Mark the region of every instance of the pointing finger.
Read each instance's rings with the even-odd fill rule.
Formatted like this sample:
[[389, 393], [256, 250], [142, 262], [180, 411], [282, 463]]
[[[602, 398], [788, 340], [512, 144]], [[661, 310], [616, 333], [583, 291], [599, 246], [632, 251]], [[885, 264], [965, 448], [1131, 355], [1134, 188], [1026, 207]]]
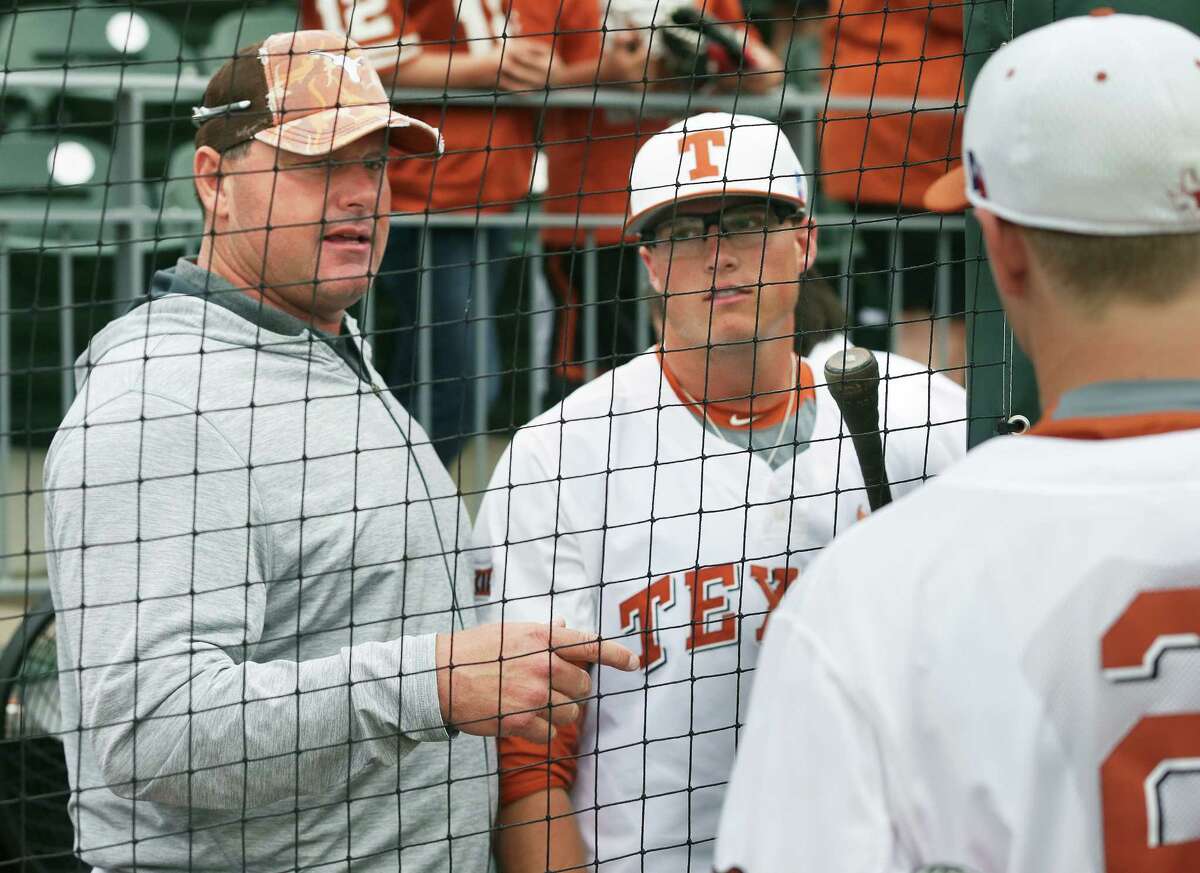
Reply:
[[615, 642], [599, 640], [597, 635], [567, 628], [555, 628], [551, 632], [551, 649], [562, 658], [579, 663], [595, 663], [628, 671], [636, 670], [639, 666], [639, 659], [631, 650]]

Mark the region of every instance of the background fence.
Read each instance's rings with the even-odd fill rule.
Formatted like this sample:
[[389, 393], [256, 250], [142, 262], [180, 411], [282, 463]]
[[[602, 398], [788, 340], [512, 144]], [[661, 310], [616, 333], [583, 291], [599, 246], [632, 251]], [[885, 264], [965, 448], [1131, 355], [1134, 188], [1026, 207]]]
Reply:
[[[14, 3], [0, 18], [0, 112], [0, 585], [0, 688], [9, 708], [0, 733], [0, 778], [18, 786], [18, 801], [0, 795], [0, 817], [17, 814], [27, 831], [44, 815], [47, 845], [59, 840], [42, 861], [31, 848], [7, 858], [0, 833], [0, 870], [75, 869], [61, 840], [64, 817], [53, 629], [47, 599], [42, 472], [46, 451], [75, 395], [74, 363], [93, 334], [145, 295], [151, 275], [198, 251], [201, 222], [193, 187], [191, 107], [199, 104], [210, 76], [240, 46], [300, 23], [299, 7], [239, 2], [73, 2]], [[607, 111], [657, 123], [711, 110], [749, 114], [779, 122], [806, 168], [821, 249], [813, 281], [832, 288], [846, 315], [834, 328], [873, 348], [899, 350], [960, 382], [1008, 371], [1011, 349], [989, 345], [968, 362], [963, 347], [975, 317], [1000, 318], [996, 305], [975, 306], [961, 287], [987, 270], [981, 258], [964, 254], [964, 218], [931, 215], [904, 203], [848, 202], [826, 196], [822, 148], [826, 121], [837, 113], [880, 124], [890, 119], [962, 118], [962, 97], [833, 92], [826, 81], [828, 63], [805, 22], [823, 27], [869, 13], [869, 2], [840, 13], [839, 3], [758, 4], [751, 12], [764, 32], [787, 30], [791, 37], [768, 40], [785, 62], [782, 85], [763, 94], [732, 86], [723, 90], [676, 81], [658, 90], [596, 85], [505, 94], [494, 88], [392, 88], [393, 101], [404, 106], [527, 110], [542, 117], [563, 110]], [[629, 245], [608, 241], [625, 220], [624, 213], [565, 214], [548, 209], [541, 148], [528, 195], [500, 211], [395, 212], [392, 230], [416, 229], [416, 292], [413, 383], [408, 402], [419, 421], [430, 423], [440, 380], [435, 367], [434, 234], [445, 229], [509, 230], [502, 253], [491, 252], [479, 234], [468, 264], [472, 278], [461, 379], [471, 399], [462, 448], [447, 464], [470, 509], [476, 509], [497, 458], [515, 430], [552, 404], [559, 363], [549, 354], [557, 324], [569, 310], [579, 329], [579, 368], [584, 380], [597, 376], [614, 356], [612, 287], [621, 280], [603, 265]], [[578, 299], [564, 303], [548, 285], [546, 230], [577, 229]], [[354, 310], [365, 335], [387, 354], [398, 343], [395, 301], [374, 290]], [[631, 352], [651, 347], [657, 335], [655, 295], [639, 267], [634, 294], [616, 304], [632, 316]], [[1003, 0], [965, 0], [933, 6], [952, 8], [969, 35], [974, 18]], [[984, 427], [1006, 416], [1011, 405], [1002, 399]], [[497, 337], [498, 360], [486, 350], [491, 335]]]
[[[197, 73], [133, 73], [66, 68], [61, 72], [11, 72], [0, 79], [0, 91], [63, 101], [75, 98], [113, 102], [116, 118], [107, 147], [95, 135], [80, 138], [76, 129], [7, 133], [0, 141], [0, 217], [0, 569], [0, 592], [44, 591], [44, 562], [39, 525], [40, 455], [74, 396], [74, 362], [92, 332], [129, 307], [143, 293], [152, 272], [198, 250], [201, 217], [192, 192], [191, 141], [169, 143], [167, 165], [161, 175], [148, 165], [146, 105], [167, 99], [176, 115], [201, 96], [207, 77]], [[646, 111], [672, 118], [709, 110], [738, 112], [778, 120], [814, 181], [818, 180], [817, 132], [822, 112], [835, 109], [888, 113], [961, 111], [961, 104], [883, 98], [834, 98], [822, 91], [802, 93], [786, 88], [774, 95], [631, 94], [610, 88], [552, 92], [539, 97], [405, 89], [396, 91], [397, 102], [453, 101], [463, 105], [516, 105], [549, 109], [587, 106]], [[895, 263], [903, 263], [906, 236], [913, 232], [938, 232], [931, 357], [935, 369], [950, 369], [951, 319], [962, 317], [950, 300], [951, 272], [968, 270], [954, 251], [964, 231], [961, 216], [894, 215], [878, 211], [823, 211], [819, 195], [814, 208], [823, 237], [818, 270], [834, 280], [844, 306], [853, 302], [863, 237], [883, 234]], [[518, 316], [496, 313], [486, 271], [480, 271], [470, 320], [474, 326], [515, 317], [527, 320], [533, 334], [544, 334], [554, 307], [542, 275], [539, 231], [554, 226], [588, 231], [620, 228], [625, 215], [551, 215], [542, 211], [536, 196], [508, 214], [450, 215], [393, 215], [392, 225], [424, 228], [503, 227], [518, 232], [510, 257], [524, 261], [531, 304]], [[541, 411], [549, 362], [535, 342], [513, 350], [505, 370], [526, 380], [524, 407], [499, 414], [511, 429]], [[596, 358], [599, 282], [594, 255], [601, 248], [590, 233], [586, 238], [581, 319], [584, 347]], [[418, 358], [416, 415], [428, 422], [433, 381], [430, 372], [430, 297], [423, 291], [416, 339]], [[905, 271], [888, 269], [889, 310], [883, 317], [887, 340], [872, 345], [893, 350], [905, 302]], [[477, 360], [471, 373], [471, 388], [479, 396], [470, 429], [479, 436], [492, 432], [483, 398], [487, 390], [485, 361]], [[463, 483], [468, 496], [485, 483], [496, 452], [475, 451]], [[639, 336], [650, 345], [650, 290], [641, 276], [644, 298], [638, 302]], [[378, 334], [374, 293], [361, 306], [360, 318], [367, 336]]]

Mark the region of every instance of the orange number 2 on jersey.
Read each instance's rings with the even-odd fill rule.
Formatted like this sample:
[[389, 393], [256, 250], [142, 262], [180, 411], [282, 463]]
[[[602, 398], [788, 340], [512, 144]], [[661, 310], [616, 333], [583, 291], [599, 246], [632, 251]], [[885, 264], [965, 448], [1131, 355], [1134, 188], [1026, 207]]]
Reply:
[[[1101, 789], [1106, 867], [1107, 873], [1189, 873], [1200, 870], [1200, 838], [1172, 844], [1165, 843], [1159, 789], [1170, 774], [1200, 771], [1200, 712], [1149, 716], [1140, 719], [1112, 751], [1101, 766]], [[1142, 591], [1103, 635], [1100, 658], [1105, 678], [1114, 682], [1155, 681], [1161, 655], [1169, 649], [1200, 648], [1200, 587]]]

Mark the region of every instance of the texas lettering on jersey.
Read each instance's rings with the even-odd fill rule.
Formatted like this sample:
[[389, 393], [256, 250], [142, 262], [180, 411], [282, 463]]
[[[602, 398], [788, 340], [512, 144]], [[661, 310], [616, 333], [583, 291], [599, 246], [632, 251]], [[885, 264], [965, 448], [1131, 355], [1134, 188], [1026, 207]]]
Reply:
[[[689, 653], [739, 642], [743, 616], [738, 615], [732, 592], [741, 587], [742, 564], [722, 564], [659, 577], [639, 592], [621, 601], [618, 606], [621, 630], [626, 634], [637, 635], [640, 641], [641, 666], [649, 672], [666, 663], [667, 653], [659, 638], [659, 630], [663, 624], [663, 614], [677, 605], [677, 591], [686, 591], [688, 635], [684, 646]], [[746, 570], [766, 599], [766, 610], [754, 633], [755, 641], [762, 641], [772, 609], [776, 607], [800, 573], [796, 567], [770, 567], [751, 563]]]

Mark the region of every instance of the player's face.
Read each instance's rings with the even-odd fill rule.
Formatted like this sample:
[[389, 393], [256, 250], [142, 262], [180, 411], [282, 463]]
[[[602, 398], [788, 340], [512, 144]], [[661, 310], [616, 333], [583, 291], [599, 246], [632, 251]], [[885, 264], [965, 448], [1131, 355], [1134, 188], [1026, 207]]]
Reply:
[[667, 298], [663, 329], [665, 346], [674, 349], [700, 347], [791, 335], [794, 331], [794, 313], [798, 300], [798, 280], [815, 255], [815, 232], [802, 217], [787, 217], [764, 199], [715, 198], [680, 203], [674, 214], [648, 229], [654, 240], [640, 249], [652, 286]]
[[340, 313], [363, 296], [380, 263], [387, 240], [391, 190], [386, 178], [387, 142], [382, 131], [321, 157], [306, 157], [278, 150], [256, 141], [248, 153], [225, 168], [230, 208], [222, 245], [237, 274], [270, 288], [294, 308], [336, 322]]

